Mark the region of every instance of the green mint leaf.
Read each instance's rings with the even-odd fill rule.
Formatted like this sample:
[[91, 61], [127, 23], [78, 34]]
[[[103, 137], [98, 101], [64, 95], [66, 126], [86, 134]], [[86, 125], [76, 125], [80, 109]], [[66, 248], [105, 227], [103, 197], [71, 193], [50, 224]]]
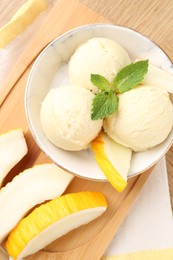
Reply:
[[108, 80], [102, 76], [98, 74], [91, 74], [91, 78], [90, 79], [93, 84], [93, 85], [97, 87], [101, 90], [109, 91], [110, 89], [110, 84]]
[[114, 79], [112, 84], [114, 89], [118, 91], [120, 93], [122, 93], [130, 90], [136, 86], [141, 83], [144, 78], [144, 77], [148, 70], [148, 60], [144, 60], [146, 61], [139, 61], [131, 64], [125, 67], [117, 73], [116, 77]]
[[93, 100], [92, 107], [91, 115], [91, 119], [94, 120], [102, 119], [106, 117], [116, 111], [118, 107], [118, 98], [115, 93], [111, 90], [108, 92], [102, 91], [95, 96]]

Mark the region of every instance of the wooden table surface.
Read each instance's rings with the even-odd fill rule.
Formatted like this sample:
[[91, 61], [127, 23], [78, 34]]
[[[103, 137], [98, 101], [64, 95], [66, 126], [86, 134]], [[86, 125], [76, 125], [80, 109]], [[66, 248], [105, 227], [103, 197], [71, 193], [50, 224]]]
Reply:
[[[124, 0], [78, 0], [80, 3], [84, 4], [93, 10], [104, 16], [114, 24], [125, 26], [129, 27], [138, 31], [148, 37], [160, 46], [168, 55], [173, 62], [173, 31], [172, 27], [173, 23], [173, 0], [130, 0], [132, 1]], [[7, 22], [10, 18], [16, 11], [26, 0], [0, 0], [0, 27]], [[168, 152], [166, 156], [167, 166], [172, 207], [173, 209], [173, 146]], [[50, 0], [51, 7], [59, 0]]]

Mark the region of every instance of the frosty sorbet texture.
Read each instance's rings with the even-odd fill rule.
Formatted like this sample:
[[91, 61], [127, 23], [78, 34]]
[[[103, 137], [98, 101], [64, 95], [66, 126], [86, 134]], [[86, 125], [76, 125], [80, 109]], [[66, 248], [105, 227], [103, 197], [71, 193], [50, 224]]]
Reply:
[[127, 65], [131, 62], [128, 54], [123, 47], [122, 47], [117, 43], [109, 39], [103, 38], [92, 38], [85, 43], [78, 47], [75, 52], [72, 56], [69, 62], [69, 73], [70, 79], [73, 84], [79, 85], [86, 88], [91, 90], [95, 93], [99, 90], [94, 86], [90, 80], [92, 74], [99, 74], [103, 76], [111, 82], [119, 70], [123, 67]]
[[56, 89], [52, 89], [48, 94], [44, 100], [42, 104], [41, 111], [41, 122], [43, 130], [46, 136], [52, 143], [61, 148], [65, 150], [73, 151], [77, 151], [88, 148], [89, 143], [97, 136], [101, 129], [102, 125], [102, 120], [95, 121], [91, 120], [91, 110], [92, 100], [95, 95], [86, 89], [76, 86], [63, 86]]
[[119, 104], [118, 111], [111, 115], [105, 120], [104, 124], [104, 128], [107, 134], [115, 141], [121, 144], [130, 148], [135, 151], [143, 151], [155, 146], [164, 141], [170, 132], [172, 128], [173, 124], [173, 107], [171, 102], [169, 98], [169, 94], [164, 90], [160, 89], [156, 87], [148, 86], [140, 86], [123, 94], [119, 95]]

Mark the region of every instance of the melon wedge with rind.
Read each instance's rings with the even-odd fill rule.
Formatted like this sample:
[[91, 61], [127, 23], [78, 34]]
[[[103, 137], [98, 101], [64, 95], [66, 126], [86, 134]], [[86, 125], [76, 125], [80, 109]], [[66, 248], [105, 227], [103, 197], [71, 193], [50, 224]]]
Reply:
[[23, 133], [22, 129], [15, 129], [0, 135], [0, 187], [1, 187], [3, 180], [12, 168], [27, 154], [28, 150], [27, 146]]
[[122, 192], [125, 188], [127, 185], [127, 177], [130, 166], [131, 158], [132, 154], [132, 150], [121, 145], [117, 143], [108, 137], [108, 135], [103, 132], [101, 132], [96, 139], [92, 141], [91, 146], [91, 148], [94, 154], [96, 160], [99, 166], [100, 167], [110, 183], [117, 191]]
[[[168, 72], [150, 63], [149, 62], [148, 71], [145, 76], [142, 82], [143, 85], [146, 85], [155, 86], [159, 88], [163, 89], [169, 93], [172, 93], [173, 95], [173, 73]], [[138, 61], [139, 61], [139, 59], [135, 60]]]
[[107, 208], [107, 203], [102, 193], [98, 192], [92, 192], [88, 191], [88, 192], [71, 193], [71, 194], [64, 195], [45, 204], [37, 208], [29, 215], [25, 218], [20, 221], [19, 223], [10, 234], [7, 240], [6, 244], [6, 248], [10, 256], [14, 259], [20, 259], [36, 252], [43, 248], [53, 241], [69, 232], [70, 231], [90, 222], [94, 219], [100, 216]]
[[0, 242], [2, 242], [10, 232], [27, 213], [31, 209], [35, 206], [43, 202], [59, 197], [66, 189], [69, 184], [73, 178], [73, 176], [52, 163], [46, 164], [37, 165], [33, 167], [26, 170], [18, 175], [10, 182], [6, 186], [0, 190], [0, 222], [1, 226], [0, 231]]

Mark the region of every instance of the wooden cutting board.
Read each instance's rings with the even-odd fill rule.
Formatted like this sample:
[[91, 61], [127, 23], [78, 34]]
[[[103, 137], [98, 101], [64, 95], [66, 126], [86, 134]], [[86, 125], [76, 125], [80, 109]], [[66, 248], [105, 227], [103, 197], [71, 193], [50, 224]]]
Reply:
[[[9, 77], [6, 84], [6, 88], [3, 88], [1, 99], [2, 103], [0, 110], [0, 134], [14, 128], [22, 128], [25, 134], [29, 150], [28, 154], [23, 159], [10, 173], [4, 182], [4, 186], [8, 180], [9, 181], [17, 174], [26, 168], [31, 167], [36, 164], [48, 162], [50, 161], [40, 150], [34, 141], [29, 130], [25, 115], [24, 104], [24, 94], [26, 82], [31, 66], [28, 67], [43, 48], [52, 40], [64, 32], [79, 25], [93, 23], [108, 23], [109, 21], [102, 17], [75, 1], [59, 0], [48, 16], [43, 25], [39, 30], [29, 46], [21, 56], [14, 69], [12, 77]], [[109, 183], [102, 183], [89, 181], [75, 177], [65, 193], [90, 190], [95, 191], [101, 191], [106, 197], [109, 206], [107, 212], [102, 216], [91, 223], [73, 231], [52, 243], [40, 252], [28, 258], [33, 260], [38, 259], [56, 259], [54, 252], [71, 250], [81, 246], [92, 239], [104, 229], [114, 215], [118, 218], [112, 235], [103, 243], [102, 247], [106, 250], [107, 247], [112, 237], [124, 219], [127, 213], [151, 172], [151, 169], [149, 171], [137, 177], [133, 178], [128, 181], [128, 186], [123, 193], [116, 192]], [[82, 255], [79, 259], [87, 260], [86, 255]], [[100, 259], [96, 256], [93, 260]], [[20, 80], [18, 79], [21, 74]]]

